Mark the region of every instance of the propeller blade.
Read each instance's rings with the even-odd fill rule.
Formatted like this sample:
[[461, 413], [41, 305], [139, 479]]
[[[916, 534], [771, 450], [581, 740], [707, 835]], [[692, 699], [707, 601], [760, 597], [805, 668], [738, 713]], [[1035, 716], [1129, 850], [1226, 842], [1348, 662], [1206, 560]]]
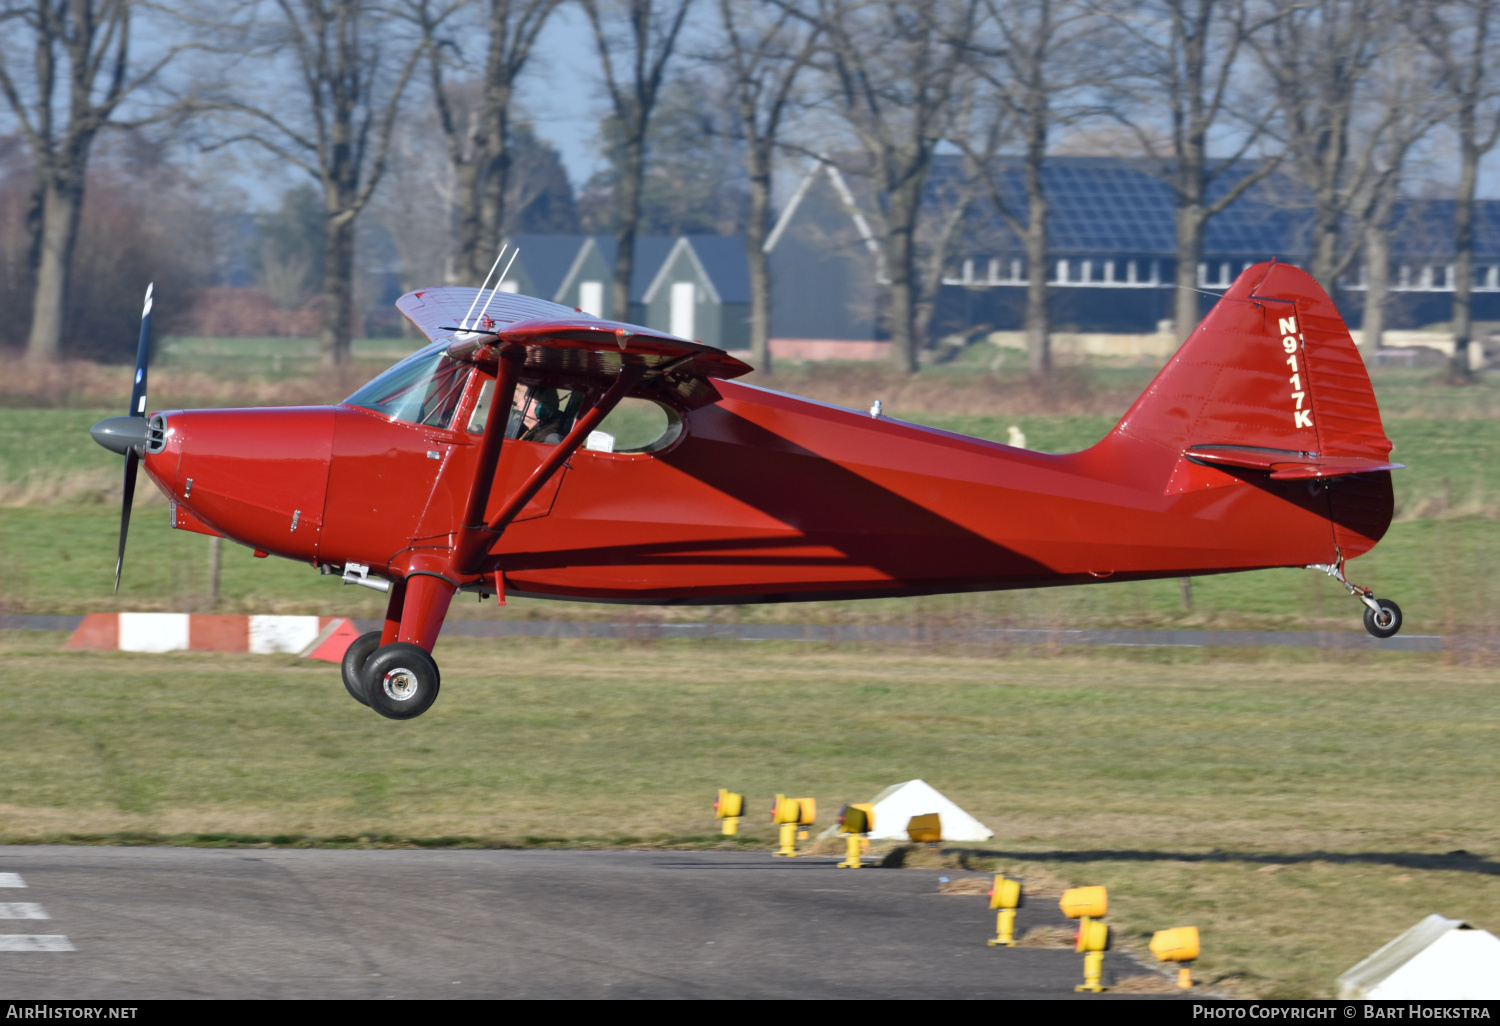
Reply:
[[125, 457], [122, 506], [114, 590], [117, 595], [119, 590], [141, 452], [146, 439], [144, 429], [137, 433], [121, 422], [131, 418], [144, 418], [147, 400], [147, 375], [150, 340], [150, 319], [153, 303], [154, 283], [149, 283], [146, 291], [138, 340], [136, 367], [127, 418], [111, 418], [96, 424], [91, 433], [98, 443], [114, 451], [123, 452]]
[[115, 575], [114, 592], [118, 593], [120, 585], [123, 562], [137, 477], [139, 457], [133, 448], [125, 455], [124, 482], [124, 494], [122, 506], [116, 571]]
[[147, 398], [147, 369], [149, 354], [150, 326], [150, 316], [152, 312], [154, 283], [150, 283], [146, 291], [139, 337], [134, 381], [128, 415], [135, 417], [144, 417]]

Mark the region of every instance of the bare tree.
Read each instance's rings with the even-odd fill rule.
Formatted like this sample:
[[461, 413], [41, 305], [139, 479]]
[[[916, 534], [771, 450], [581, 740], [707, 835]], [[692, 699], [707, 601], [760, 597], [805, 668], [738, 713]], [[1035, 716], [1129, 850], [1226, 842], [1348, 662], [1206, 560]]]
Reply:
[[1424, 46], [1440, 64], [1441, 83], [1452, 104], [1450, 123], [1458, 138], [1460, 154], [1459, 177], [1454, 214], [1455, 274], [1452, 320], [1452, 329], [1455, 345], [1454, 372], [1462, 377], [1470, 374], [1469, 348], [1472, 344], [1472, 293], [1474, 281], [1474, 218], [1479, 162], [1500, 140], [1500, 76], [1488, 71], [1495, 57], [1487, 52], [1492, 17], [1497, 13], [1495, 0], [1426, 0], [1408, 9], [1409, 21]]
[[[968, 44], [979, 73], [990, 89], [982, 131], [960, 133], [960, 144], [970, 157], [970, 168], [983, 179], [995, 208], [1025, 247], [1028, 281], [1024, 329], [1032, 374], [1047, 374], [1052, 368], [1050, 340], [1048, 222], [1049, 206], [1043, 182], [1043, 166], [1053, 131], [1085, 115], [1086, 110], [1070, 100], [1090, 78], [1084, 45], [1097, 30], [1097, 21], [1087, 6], [1070, 0], [984, 0], [986, 33]], [[1015, 165], [995, 155], [1013, 139], [1019, 140], [1021, 174], [1025, 211], [1023, 217], [1005, 184]]]
[[751, 290], [750, 344], [753, 364], [765, 374], [773, 370], [769, 341], [771, 290], [769, 263], [765, 247], [770, 225], [773, 163], [783, 123], [796, 98], [795, 87], [814, 54], [822, 26], [799, 7], [799, 0], [768, 5], [762, 0], [718, 0], [724, 39], [719, 61], [729, 80], [738, 115], [738, 130], [743, 133], [745, 165], [750, 187], [750, 211], [745, 233]]
[[478, 283], [484, 276], [504, 230], [513, 161], [511, 138], [515, 90], [539, 35], [561, 0], [487, 0], [484, 6], [485, 58], [482, 75], [467, 103], [457, 104], [443, 72], [448, 54], [460, 49], [452, 38], [441, 38], [439, 30], [445, 14], [424, 1], [415, 5], [416, 19], [427, 42], [427, 60], [431, 88], [452, 169], [455, 195], [454, 224], [457, 236], [450, 280]]
[[829, 155], [872, 182], [882, 224], [884, 269], [889, 281], [888, 321], [894, 365], [903, 372], [914, 373], [918, 367], [917, 309], [920, 292], [917, 231], [934, 150], [954, 125], [955, 99], [967, 70], [960, 43], [974, 32], [979, 0], [819, 0], [819, 19], [823, 26], [824, 69], [831, 84], [829, 102], [860, 146], [857, 162]]
[[1274, 0], [1276, 15], [1267, 32], [1247, 37], [1274, 83], [1280, 118], [1272, 130], [1281, 135], [1289, 168], [1307, 190], [1311, 201], [1311, 274], [1332, 295], [1337, 280], [1356, 255], [1374, 206], [1371, 201], [1377, 151], [1386, 133], [1401, 114], [1400, 104], [1374, 104], [1377, 77], [1372, 73], [1400, 40], [1397, 0]]
[[[1116, 35], [1108, 52], [1120, 64], [1114, 68], [1112, 116], [1130, 129], [1158, 175], [1173, 191], [1176, 227], [1176, 284], [1174, 324], [1179, 342], [1186, 339], [1198, 322], [1200, 305], [1197, 275], [1207, 223], [1275, 170], [1280, 161], [1279, 153], [1249, 169], [1240, 163], [1259, 143], [1276, 105], [1258, 99], [1256, 91], [1235, 89], [1237, 77], [1243, 74], [1248, 40], [1265, 30], [1278, 11], [1252, 7], [1250, 0], [1109, 0], [1102, 6]], [[1230, 126], [1238, 140], [1231, 154], [1217, 160], [1208, 156], [1211, 135]], [[1229, 183], [1213, 200], [1208, 199], [1221, 181]]]
[[142, 67], [132, 69], [131, 28], [140, 3], [124, 0], [2, 0], [0, 14], [0, 88], [28, 144], [35, 169], [35, 182], [28, 217], [31, 239], [29, 264], [34, 276], [33, 300], [27, 350], [32, 359], [54, 360], [58, 357], [91, 150], [98, 133], [109, 124], [120, 125], [120, 106], [152, 82], [183, 47], [166, 46]]
[[[193, 101], [194, 110], [222, 114], [225, 127], [209, 148], [248, 143], [307, 173], [320, 186], [325, 214], [321, 348], [324, 366], [341, 367], [348, 362], [354, 308], [353, 279], [355, 220], [369, 203], [385, 172], [395, 120], [403, 94], [426, 47], [421, 35], [374, 0], [276, 0], [268, 5], [250, 1], [217, 23], [232, 49], [244, 57], [248, 67], [232, 66], [239, 81], [275, 83], [258, 92], [249, 86], [221, 84]], [[441, 25], [443, 11], [428, 20]], [[273, 17], [260, 21], [262, 11], [272, 11]], [[400, 56], [393, 62], [387, 54], [393, 48]]]
[[1390, 273], [1389, 258], [1393, 215], [1409, 170], [1411, 153], [1430, 130], [1450, 111], [1439, 90], [1433, 88], [1438, 76], [1417, 46], [1405, 45], [1394, 50], [1380, 68], [1378, 107], [1391, 111], [1390, 125], [1373, 152], [1370, 189], [1359, 215], [1364, 224], [1364, 278], [1366, 287], [1362, 325], [1363, 348], [1367, 357], [1383, 344], [1385, 309], [1390, 295]]
[[652, 116], [693, 0], [580, 0], [592, 26], [608, 95], [621, 132], [616, 204], [616, 235], [617, 251], [612, 292], [612, 307], [615, 318], [628, 318], [635, 241], [639, 219], [646, 157], [646, 144]]

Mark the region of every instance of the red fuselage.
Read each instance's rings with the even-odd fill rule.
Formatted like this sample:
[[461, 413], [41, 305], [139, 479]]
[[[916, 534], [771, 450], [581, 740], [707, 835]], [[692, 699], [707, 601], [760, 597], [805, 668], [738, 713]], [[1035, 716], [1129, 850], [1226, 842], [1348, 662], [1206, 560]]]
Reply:
[[[652, 453], [576, 452], [489, 549], [485, 572], [501, 571], [510, 591], [551, 597], [661, 603], [748, 602], [969, 591], [1175, 576], [1330, 562], [1358, 555], [1375, 543], [1389, 518], [1389, 474], [1367, 475], [1354, 511], [1340, 514], [1321, 481], [1277, 481], [1194, 466], [1193, 473], [1223, 478], [1196, 489], [1171, 486], [1181, 453], [1114, 433], [1092, 448], [1070, 455], [1042, 454], [822, 404], [729, 381], [715, 381], [721, 401], [680, 414], [683, 429], [668, 447]], [[168, 446], [144, 459], [148, 473], [179, 507], [179, 526], [208, 529], [259, 550], [314, 564], [360, 563], [399, 577], [419, 554], [447, 554], [475, 468], [479, 437], [463, 430], [486, 374], [475, 371], [449, 431], [421, 427], [351, 406], [168, 412]], [[513, 439], [504, 442], [487, 516], [542, 462], [550, 446]]]

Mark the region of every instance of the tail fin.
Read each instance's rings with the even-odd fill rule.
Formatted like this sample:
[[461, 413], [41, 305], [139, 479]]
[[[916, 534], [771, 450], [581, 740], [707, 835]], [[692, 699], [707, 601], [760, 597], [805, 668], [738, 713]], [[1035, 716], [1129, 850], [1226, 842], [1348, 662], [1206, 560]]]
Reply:
[[1113, 431], [1114, 438], [1155, 447], [1171, 468], [1165, 482], [1166, 494], [1181, 494], [1266, 476], [1279, 480], [1341, 478], [1340, 486], [1329, 491], [1337, 544], [1347, 557], [1366, 551], [1383, 535], [1392, 513], [1390, 449], [1364, 362], [1332, 300], [1306, 272], [1274, 261], [1247, 267]]

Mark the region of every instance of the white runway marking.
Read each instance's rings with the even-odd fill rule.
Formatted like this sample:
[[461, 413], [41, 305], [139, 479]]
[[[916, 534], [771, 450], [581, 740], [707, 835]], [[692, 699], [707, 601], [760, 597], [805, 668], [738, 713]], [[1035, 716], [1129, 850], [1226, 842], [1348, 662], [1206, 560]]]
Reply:
[[0, 903], [0, 919], [51, 919], [40, 904], [32, 903]]
[[0, 952], [64, 952], [77, 950], [65, 935], [38, 935], [0, 934]]
[[10, 872], [0, 872], [0, 888], [24, 888], [27, 886], [20, 875], [21, 874]]

